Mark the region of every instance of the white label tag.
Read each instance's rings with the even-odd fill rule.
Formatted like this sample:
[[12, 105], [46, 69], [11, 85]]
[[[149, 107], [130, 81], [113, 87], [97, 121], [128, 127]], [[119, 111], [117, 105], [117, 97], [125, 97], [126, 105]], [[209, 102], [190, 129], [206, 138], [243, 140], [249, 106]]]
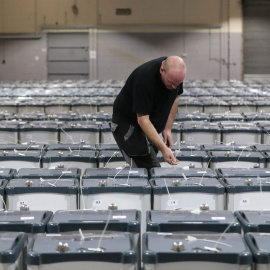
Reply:
[[248, 198], [243, 198], [239, 200], [239, 204], [243, 206], [244, 205], [249, 205], [250, 203], [250, 199]]
[[226, 220], [226, 218], [224, 217], [212, 217], [212, 220]]
[[62, 174], [68, 174], [72, 173], [72, 171], [62, 171]]
[[103, 205], [103, 201], [99, 200], [94, 200], [93, 205], [94, 206], [102, 206]]
[[84, 148], [89, 147], [90, 147], [90, 145], [84, 145], [81, 147], [86, 147]]
[[126, 219], [126, 216], [114, 216], [111, 218], [116, 219]]
[[248, 147], [244, 146], [239, 146], [240, 149], [246, 149]]
[[199, 171], [196, 173], [207, 173], [207, 171]]
[[0, 173], [3, 173], [3, 171], [0, 171]]
[[129, 174], [134, 174], [138, 173], [138, 171], [129, 171]]
[[168, 200], [167, 205], [170, 206], [178, 206], [178, 200]]
[[33, 217], [21, 217], [21, 220], [33, 220], [35, 218]]

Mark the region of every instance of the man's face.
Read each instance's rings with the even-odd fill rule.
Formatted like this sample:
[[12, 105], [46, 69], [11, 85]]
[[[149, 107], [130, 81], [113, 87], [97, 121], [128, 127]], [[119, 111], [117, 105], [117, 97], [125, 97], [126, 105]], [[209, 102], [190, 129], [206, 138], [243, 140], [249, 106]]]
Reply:
[[161, 78], [163, 82], [167, 89], [171, 89], [169, 90], [175, 89], [183, 82], [185, 75], [186, 74], [182, 71], [170, 69], [169, 71], [166, 71], [164, 67], [162, 66], [161, 65], [160, 70]]

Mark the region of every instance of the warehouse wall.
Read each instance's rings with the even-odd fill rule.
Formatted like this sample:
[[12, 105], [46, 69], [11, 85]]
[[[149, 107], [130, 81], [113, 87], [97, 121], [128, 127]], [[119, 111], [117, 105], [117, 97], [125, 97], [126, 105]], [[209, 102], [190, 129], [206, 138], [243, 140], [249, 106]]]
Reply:
[[[241, 79], [242, 75], [242, 13], [241, 0], [172, 0], [164, 2], [163, 0], [128, 0], [5, 0], [0, 0], [0, 80], [34, 80], [47, 79], [48, 70], [47, 65], [47, 33], [58, 33], [83, 31], [89, 33], [89, 79], [125, 79], [133, 68], [149, 59], [163, 55], [177, 54], [183, 57], [187, 63], [188, 67], [187, 79]], [[115, 15], [126, 11], [131, 15]]]

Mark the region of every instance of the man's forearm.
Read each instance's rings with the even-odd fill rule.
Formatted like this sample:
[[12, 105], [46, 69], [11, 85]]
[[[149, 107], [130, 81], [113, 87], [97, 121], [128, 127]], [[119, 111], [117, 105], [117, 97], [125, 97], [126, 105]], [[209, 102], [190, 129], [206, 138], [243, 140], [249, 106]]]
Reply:
[[164, 151], [165, 147], [166, 149], [167, 147], [160, 137], [150, 120], [148, 115], [138, 115], [138, 122], [140, 126], [144, 132], [151, 142], [155, 144], [156, 146], [160, 151]]

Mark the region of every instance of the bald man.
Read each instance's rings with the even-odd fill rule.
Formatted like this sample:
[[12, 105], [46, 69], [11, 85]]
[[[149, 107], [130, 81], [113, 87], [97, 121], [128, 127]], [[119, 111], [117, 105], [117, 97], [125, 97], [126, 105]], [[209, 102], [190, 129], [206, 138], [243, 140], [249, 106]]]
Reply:
[[[172, 165], [176, 165], [178, 161], [171, 150], [172, 143], [172, 137], [171, 130], [178, 107], [179, 95], [183, 94], [183, 82], [186, 72], [186, 65], [182, 58], [175, 56], [161, 57], [145, 63], [135, 69], [128, 78], [124, 86], [115, 100], [113, 107], [113, 115], [111, 125], [111, 129], [115, 139], [126, 161], [134, 168], [136, 167], [149, 169], [155, 167], [161, 167], [156, 155], [160, 149], [165, 161]], [[162, 133], [163, 139], [158, 135]]]

